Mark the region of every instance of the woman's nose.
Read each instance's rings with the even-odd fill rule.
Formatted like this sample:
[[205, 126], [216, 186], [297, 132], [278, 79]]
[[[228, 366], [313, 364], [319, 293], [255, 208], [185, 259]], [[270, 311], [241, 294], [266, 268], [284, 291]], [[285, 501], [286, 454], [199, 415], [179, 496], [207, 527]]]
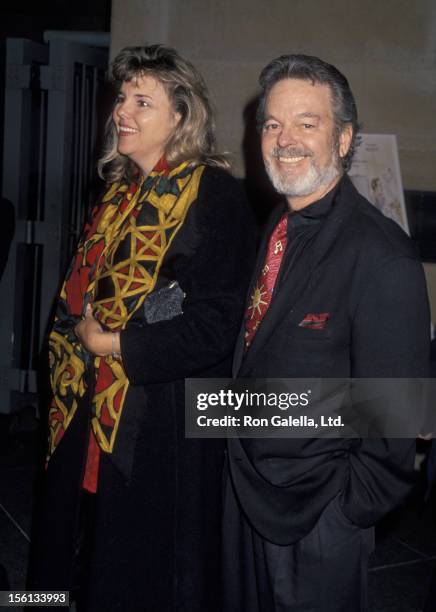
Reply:
[[128, 107], [125, 100], [117, 104], [116, 112], [117, 116], [121, 119], [123, 118], [127, 118], [128, 114]]

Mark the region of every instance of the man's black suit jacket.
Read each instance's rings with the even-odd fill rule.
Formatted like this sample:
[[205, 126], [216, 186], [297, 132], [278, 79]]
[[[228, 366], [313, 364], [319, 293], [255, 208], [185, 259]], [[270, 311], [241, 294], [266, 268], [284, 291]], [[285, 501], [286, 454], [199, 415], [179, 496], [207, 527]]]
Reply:
[[[244, 331], [240, 333], [234, 360], [234, 375], [240, 377], [276, 378], [427, 377], [429, 372], [430, 321], [426, 286], [422, 267], [410, 240], [397, 224], [385, 217], [356, 191], [346, 175], [339, 184], [331, 210], [310, 248], [306, 249], [292, 274], [292, 283], [287, 282], [288, 270], [283, 270], [277, 291], [247, 354], [243, 353]], [[345, 518], [363, 528], [372, 525], [405, 497], [412, 481], [415, 450], [415, 440], [393, 439], [263, 439], [229, 439], [228, 451], [231, 476], [240, 505], [251, 524], [263, 537], [277, 544], [289, 544], [298, 540], [311, 530], [325, 506], [338, 493]], [[282, 205], [271, 216], [252, 281], [253, 286], [264, 261], [267, 239], [283, 211]], [[298, 325], [308, 313], [330, 313], [325, 329], [312, 329]]]

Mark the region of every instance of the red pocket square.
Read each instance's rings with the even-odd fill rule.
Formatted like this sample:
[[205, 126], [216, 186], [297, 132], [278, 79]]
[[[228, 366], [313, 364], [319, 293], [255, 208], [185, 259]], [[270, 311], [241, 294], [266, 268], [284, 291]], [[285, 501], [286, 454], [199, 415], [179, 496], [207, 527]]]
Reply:
[[330, 313], [326, 313], [314, 314], [310, 313], [305, 316], [303, 320], [299, 323], [299, 327], [302, 327], [311, 329], [320, 330], [324, 329], [328, 320], [330, 316]]

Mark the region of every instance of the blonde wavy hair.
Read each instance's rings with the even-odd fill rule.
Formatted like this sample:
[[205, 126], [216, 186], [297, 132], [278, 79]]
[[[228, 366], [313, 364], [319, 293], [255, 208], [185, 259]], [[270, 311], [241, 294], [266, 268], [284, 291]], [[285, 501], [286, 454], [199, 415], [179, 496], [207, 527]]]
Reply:
[[[215, 155], [215, 126], [207, 89], [203, 79], [191, 63], [181, 57], [174, 49], [159, 45], [126, 47], [115, 57], [110, 69], [109, 77], [118, 91], [123, 82], [128, 82], [146, 75], [150, 75], [157, 79], [164, 87], [175, 112], [179, 113], [181, 118], [166, 146], [165, 154], [168, 165], [172, 168], [187, 160], [191, 166], [202, 164], [218, 166], [227, 169], [231, 166], [224, 155]], [[117, 153], [118, 134], [111, 114], [106, 123], [102, 156], [98, 162], [98, 172], [100, 177], [107, 182], [113, 182], [131, 178], [137, 167], [128, 157]]]

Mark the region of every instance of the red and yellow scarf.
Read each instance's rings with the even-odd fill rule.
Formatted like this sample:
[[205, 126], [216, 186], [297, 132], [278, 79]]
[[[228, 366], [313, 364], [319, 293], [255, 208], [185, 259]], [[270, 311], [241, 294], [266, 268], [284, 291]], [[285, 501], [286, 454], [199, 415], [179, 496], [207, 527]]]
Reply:
[[51, 457], [69, 426], [87, 389], [86, 373], [90, 371], [95, 378], [93, 396], [91, 400], [91, 425], [97, 444], [103, 452], [112, 453], [129, 384], [122, 364], [110, 357], [95, 357], [82, 346], [74, 334], [74, 327], [86, 311], [87, 303], [92, 305], [94, 315], [105, 329], [115, 331], [124, 329], [132, 315], [140, 309], [145, 298], [154, 288], [162, 262], [175, 236], [182, 226], [189, 208], [197, 198], [199, 185], [204, 166], [191, 168], [185, 163], [170, 171], [162, 160], [147, 177], [127, 183], [116, 183], [112, 185], [92, 213], [90, 222], [85, 226], [84, 232], [60, 293], [54, 324], [49, 340], [50, 375], [53, 398], [49, 413], [49, 444], [47, 460]]

